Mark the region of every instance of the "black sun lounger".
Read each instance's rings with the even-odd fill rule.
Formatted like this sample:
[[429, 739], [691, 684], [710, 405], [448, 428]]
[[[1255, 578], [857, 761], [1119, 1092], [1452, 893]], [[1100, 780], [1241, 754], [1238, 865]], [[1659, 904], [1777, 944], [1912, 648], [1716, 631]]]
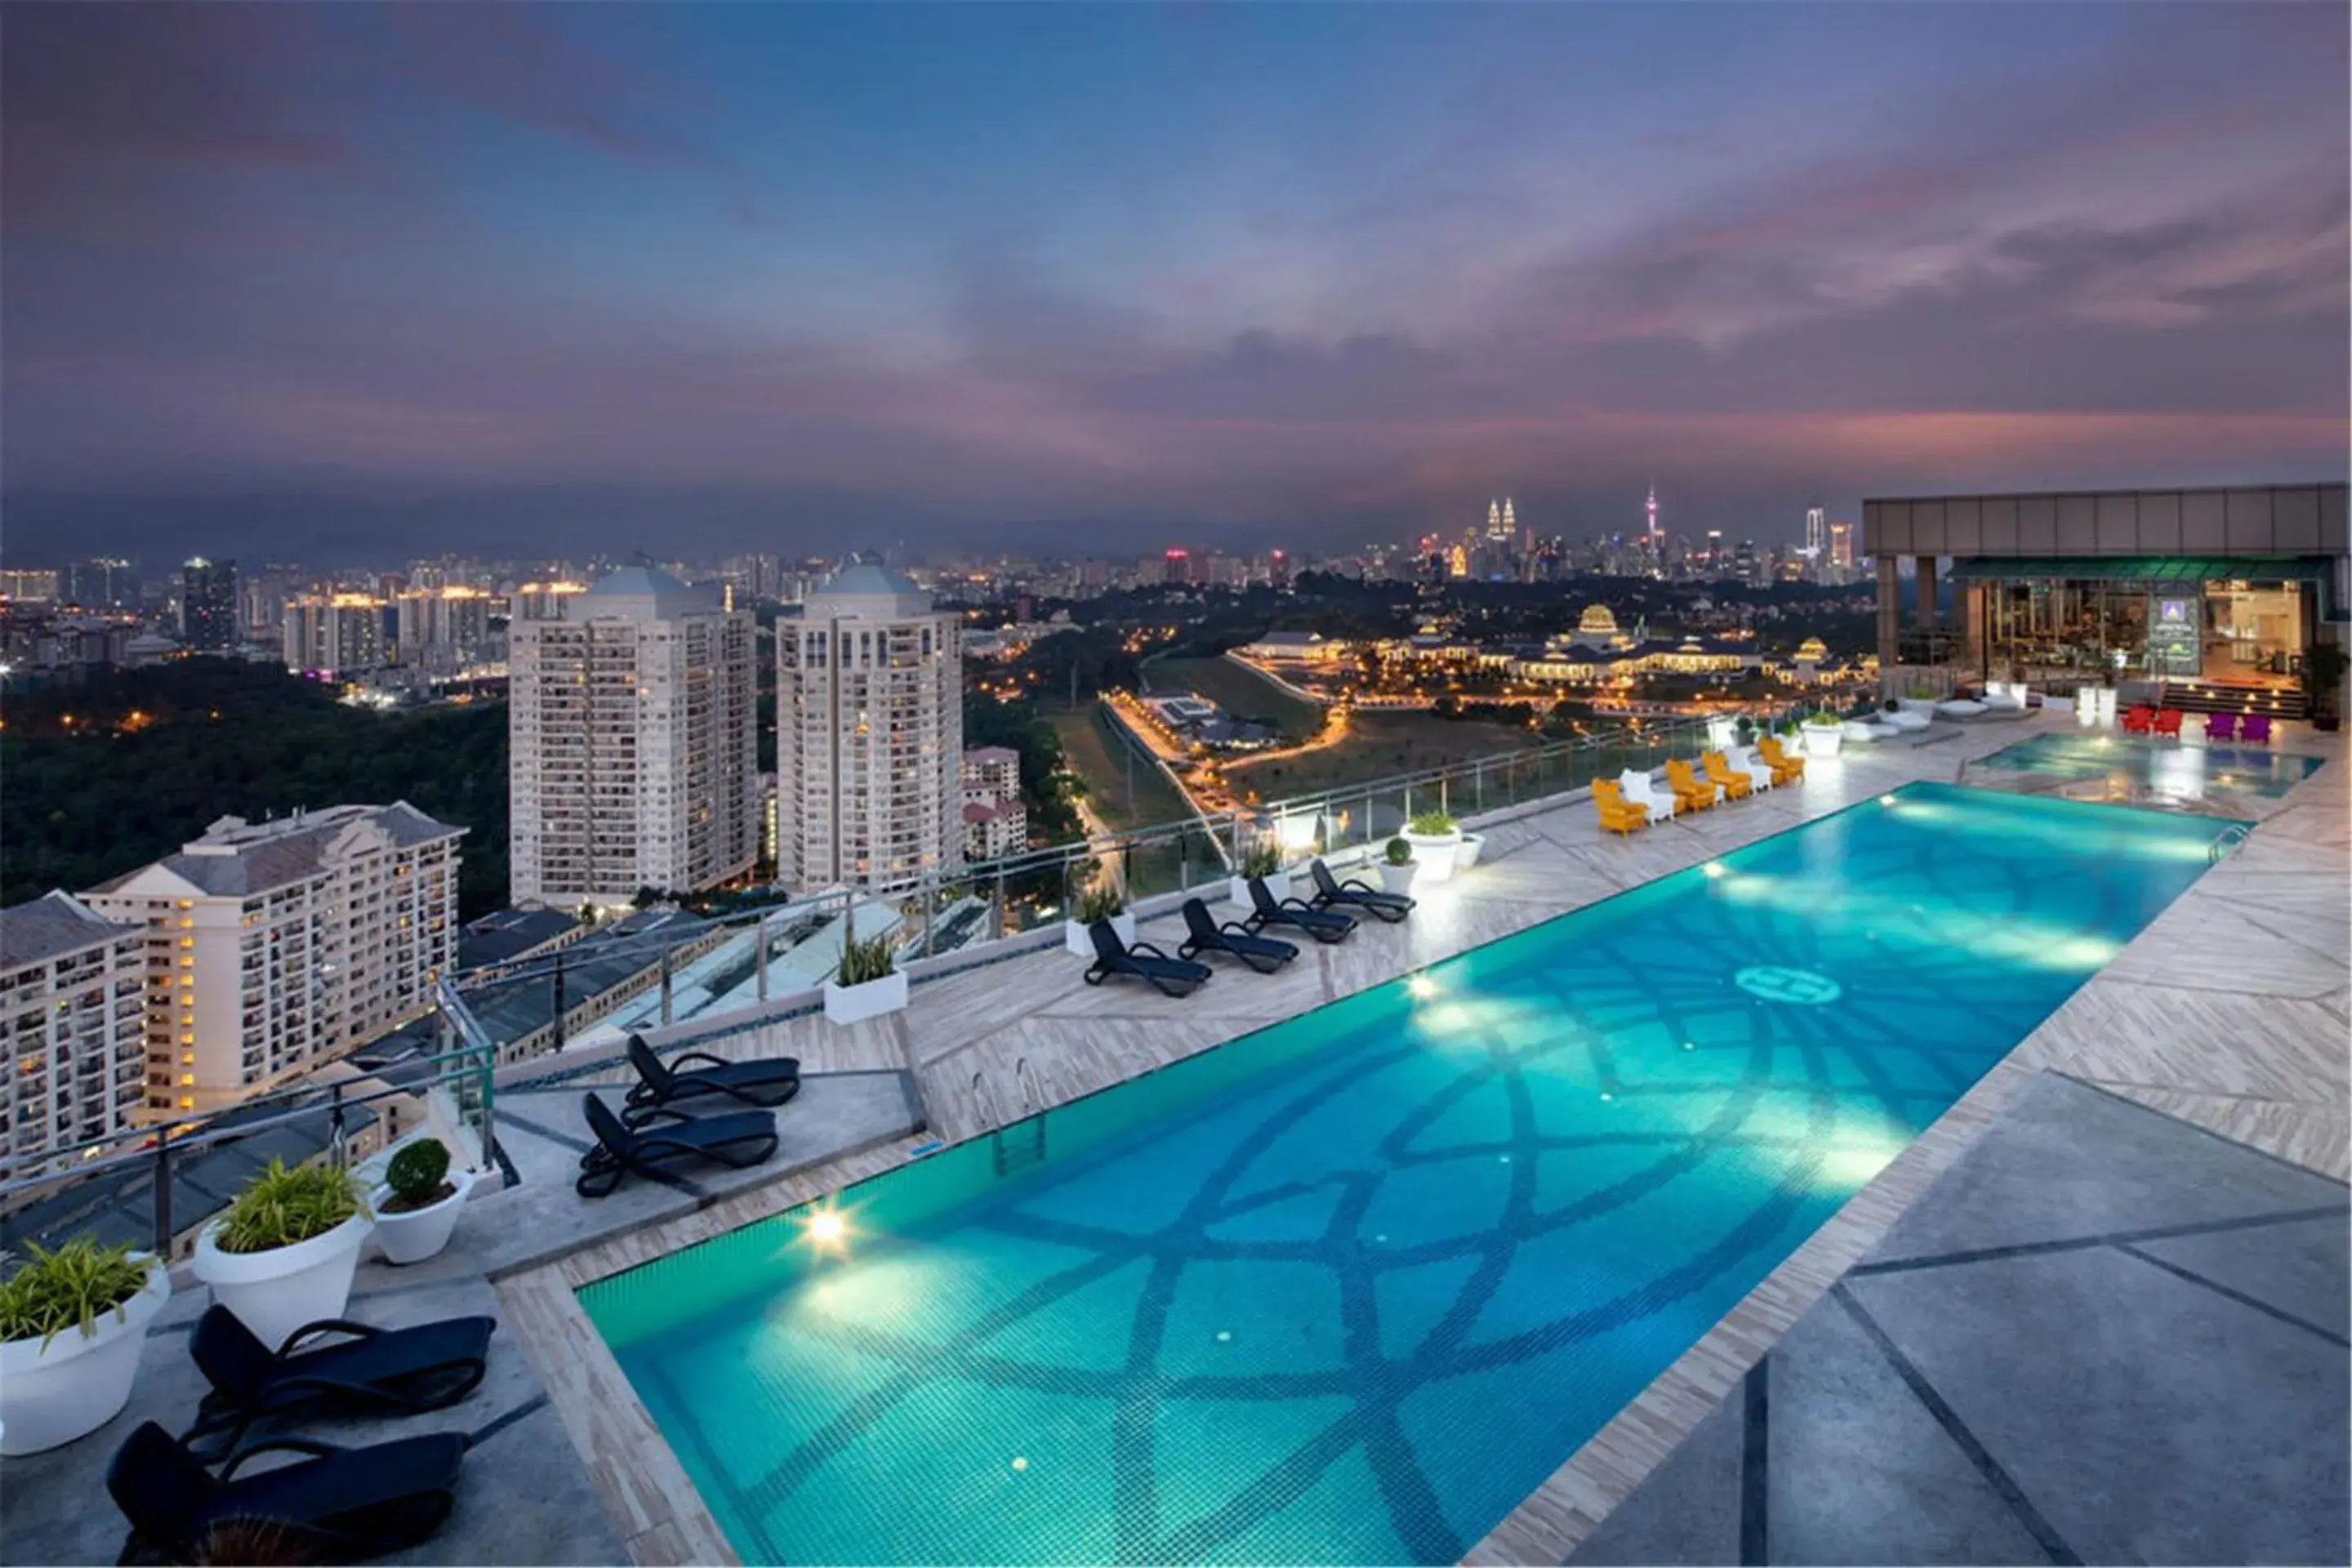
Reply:
[[1261, 934], [1265, 925], [1282, 924], [1295, 927], [1327, 943], [1340, 941], [1354, 930], [1356, 922], [1351, 915], [1334, 910], [1320, 910], [1296, 898], [1276, 900], [1263, 879], [1251, 878], [1247, 884], [1255, 910], [1244, 924], [1252, 934]]
[[1339, 881], [1321, 858], [1316, 858], [1310, 868], [1317, 891], [1311, 904], [1320, 910], [1337, 907], [1363, 910], [1391, 923], [1402, 921], [1415, 906], [1415, 900], [1408, 896], [1377, 889], [1357, 879]]
[[[347, 1449], [300, 1438], [278, 1439], [239, 1451], [216, 1479], [157, 1424], [146, 1421], [131, 1433], [109, 1466], [106, 1487], [132, 1528], [121, 1560], [131, 1563], [151, 1553], [171, 1562], [248, 1560], [254, 1542], [207, 1539], [217, 1527], [278, 1538], [275, 1561], [345, 1563], [403, 1550], [433, 1537], [449, 1515], [467, 1437], [462, 1433], [423, 1435]], [[239, 1476], [247, 1460], [271, 1454], [302, 1454], [300, 1461]]]
[[733, 1062], [705, 1052], [688, 1051], [666, 1062], [635, 1033], [627, 1040], [627, 1057], [641, 1080], [628, 1090], [627, 1104], [635, 1109], [665, 1105], [694, 1096], [715, 1095], [762, 1108], [780, 1107], [793, 1098], [800, 1085], [799, 1059], [789, 1057]]
[[402, 1415], [441, 1408], [464, 1399], [486, 1375], [488, 1345], [498, 1321], [488, 1316], [460, 1317], [401, 1329], [383, 1329], [340, 1320], [325, 1320], [299, 1328], [276, 1352], [264, 1344], [227, 1309], [215, 1303], [200, 1319], [190, 1344], [193, 1358], [214, 1389], [199, 1405], [198, 1421], [184, 1442], [207, 1434], [228, 1433], [215, 1447], [225, 1448], [247, 1424], [258, 1418], [356, 1414]]
[[1087, 928], [1097, 956], [1083, 978], [1091, 986], [1112, 975], [1129, 975], [1146, 980], [1171, 996], [1185, 994], [1211, 977], [1213, 972], [1205, 965], [1170, 956], [1150, 943], [1125, 944], [1108, 921], [1097, 921]]
[[1237, 957], [1262, 973], [1271, 973], [1296, 958], [1299, 950], [1293, 943], [1252, 933], [1241, 921], [1229, 921], [1219, 924], [1202, 899], [1188, 899], [1181, 908], [1190, 935], [1178, 950], [1181, 958], [1191, 959], [1208, 952], [1223, 952]]
[[633, 1113], [634, 1126], [625, 1123], [593, 1091], [586, 1096], [585, 1116], [599, 1146], [583, 1156], [575, 1190], [584, 1197], [602, 1197], [614, 1191], [625, 1172], [657, 1177], [665, 1164], [682, 1160], [714, 1162], [736, 1169], [748, 1169], [770, 1158], [779, 1144], [772, 1114], [762, 1110], [731, 1112], [698, 1119], [677, 1110], [657, 1108]]

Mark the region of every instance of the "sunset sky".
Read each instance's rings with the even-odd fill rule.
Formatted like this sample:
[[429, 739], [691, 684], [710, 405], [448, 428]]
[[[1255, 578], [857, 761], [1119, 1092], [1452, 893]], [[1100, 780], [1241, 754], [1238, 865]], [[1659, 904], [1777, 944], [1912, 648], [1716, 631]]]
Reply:
[[1669, 527], [1790, 538], [1807, 503], [1852, 513], [1865, 492], [2343, 477], [2347, 438], [2347, 21], [2340, 5], [9, 5], [1, 19], [0, 365], [8, 556], [24, 563], [100, 548], [393, 556], [443, 548], [837, 551], [864, 542], [1138, 551], [1174, 541], [1322, 546], [1465, 525], [1505, 491], [1539, 530], [1580, 535], [1632, 524], [1654, 478]]

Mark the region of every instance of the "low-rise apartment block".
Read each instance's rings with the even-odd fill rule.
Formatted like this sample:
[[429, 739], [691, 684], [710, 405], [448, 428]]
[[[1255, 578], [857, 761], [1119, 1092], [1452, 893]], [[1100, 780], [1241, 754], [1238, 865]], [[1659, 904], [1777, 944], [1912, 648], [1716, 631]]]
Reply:
[[1016, 854], [1028, 847], [1025, 808], [1019, 792], [1019, 753], [1007, 747], [985, 747], [966, 750], [962, 755], [962, 813], [965, 831], [964, 856], [969, 860], [992, 860]]
[[179, 852], [94, 888], [83, 899], [99, 914], [144, 928], [146, 1111], [157, 1116], [217, 1109], [341, 1054], [431, 1009], [436, 979], [451, 965], [456, 946], [459, 827], [443, 825], [404, 802], [383, 806], [350, 805], [257, 824], [225, 816]]
[[[0, 1176], [26, 1175], [70, 1160], [73, 1148], [92, 1146], [128, 1129], [143, 1099], [146, 1070], [143, 1003], [147, 932], [141, 927], [110, 921], [63, 891], [0, 911], [0, 1037], [5, 1037], [11, 1062], [0, 1080]], [[36, 1159], [36, 1155], [68, 1151], [63, 1159]]]

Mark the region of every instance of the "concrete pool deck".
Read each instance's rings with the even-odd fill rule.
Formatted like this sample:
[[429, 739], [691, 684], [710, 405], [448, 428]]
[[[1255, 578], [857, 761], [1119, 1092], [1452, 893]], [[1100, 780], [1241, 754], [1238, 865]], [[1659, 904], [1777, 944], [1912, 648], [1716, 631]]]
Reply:
[[2346, 1186], [2053, 1074], [2042, 1074], [1903, 1218], [1885, 1240], [1808, 1312], [1657, 1471], [1567, 1559], [1570, 1563], [2341, 1563], [2352, 1560], [2347, 1518], [2347, 1195]]
[[[568, 1167], [577, 1157], [579, 1084], [501, 1088], [502, 1137], [523, 1181], [473, 1204], [461, 1230], [486, 1244], [429, 1268], [496, 1299], [504, 1324], [493, 1355], [527, 1352], [526, 1374], [549, 1400], [528, 1416], [535, 1431], [561, 1425], [571, 1443], [533, 1442], [533, 1458], [593, 1488], [607, 1534], [526, 1556], [506, 1489], [573, 1496], [486, 1444], [451, 1525], [419, 1561], [734, 1561], [734, 1556], [578, 1306], [575, 1288], [897, 1166], [927, 1137], [968, 1138], [1916, 780], [1952, 781], [1964, 763], [2059, 722], [2033, 720], [1937, 727], [1921, 744], [1889, 743], [1812, 763], [1806, 782], [1620, 839], [1601, 835], [1585, 799], [1544, 802], [1487, 819], [1482, 864], [1427, 895], [1406, 926], [1368, 925], [1339, 948], [1315, 948], [1276, 977], [1226, 971], [1188, 1002], [1134, 986], [1085, 987], [1079, 960], [1043, 948], [918, 984], [907, 1013], [842, 1029], [803, 1013], [744, 1027], [709, 1019], [662, 1036], [730, 1057], [797, 1054], [805, 1072], [874, 1075], [811, 1092], [783, 1114], [793, 1147], [763, 1171], [675, 1188], [631, 1185], [600, 1205], [571, 1197]], [[1476, 1562], [1561, 1562], [1721, 1406], [1755, 1365], [1895, 1227], [1905, 1211], [2043, 1068], [2057, 1069], [2312, 1169], [2340, 1177], [2352, 1163], [2345, 1068], [2352, 852], [2340, 739], [2294, 730], [2285, 743], [2333, 761], [2271, 807], [2243, 847], [2214, 868], [1472, 1552]], [[131, 1416], [44, 1459], [43, 1481], [110, 1522], [102, 1473]], [[4, 1561], [82, 1561], [85, 1538], [22, 1526], [13, 1507], [0, 1543]], [[14, 1498], [26, 1460], [0, 1465], [0, 1494]], [[1172, 942], [1173, 916], [1146, 921], [1144, 938]]]

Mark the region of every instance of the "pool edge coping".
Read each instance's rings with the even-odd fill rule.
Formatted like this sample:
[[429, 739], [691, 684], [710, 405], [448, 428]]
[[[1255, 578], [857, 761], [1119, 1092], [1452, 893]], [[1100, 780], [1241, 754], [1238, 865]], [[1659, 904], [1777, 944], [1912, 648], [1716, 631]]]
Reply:
[[[2059, 1069], [2019, 1059], [2046, 1017], [1858, 1192], [1459, 1559], [1472, 1564], [1561, 1561], [1644, 1480], [1801, 1317], [1977, 1139], [2033, 1074]], [[577, 1299], [577, 1289], [903, 1165], [929, 1134], [919, 1133], [871, 1145], [734, 1193], [715, 1204], [582, 1245], [492, 1281], [513, 1312], [515, 1329], [636, 1563], [741, 1562]], [[1865, 805], [1865, 796], [1721, 851], [1724, 855]], [[1538, 925], [1676, 874], [1667, 872], [1528, 923]], [[1569, 802], [1506, 807], [1497, 819], [1539, 815]], [[2292, 797], [2327, 773], [2324, 766], [2295, 784]], [[1895, 790], [1922, 784], [1957, 784], [1931, 776], [1903, 780]], [[1202, 1052], [1255, 1031], [1201, 1046]]]

